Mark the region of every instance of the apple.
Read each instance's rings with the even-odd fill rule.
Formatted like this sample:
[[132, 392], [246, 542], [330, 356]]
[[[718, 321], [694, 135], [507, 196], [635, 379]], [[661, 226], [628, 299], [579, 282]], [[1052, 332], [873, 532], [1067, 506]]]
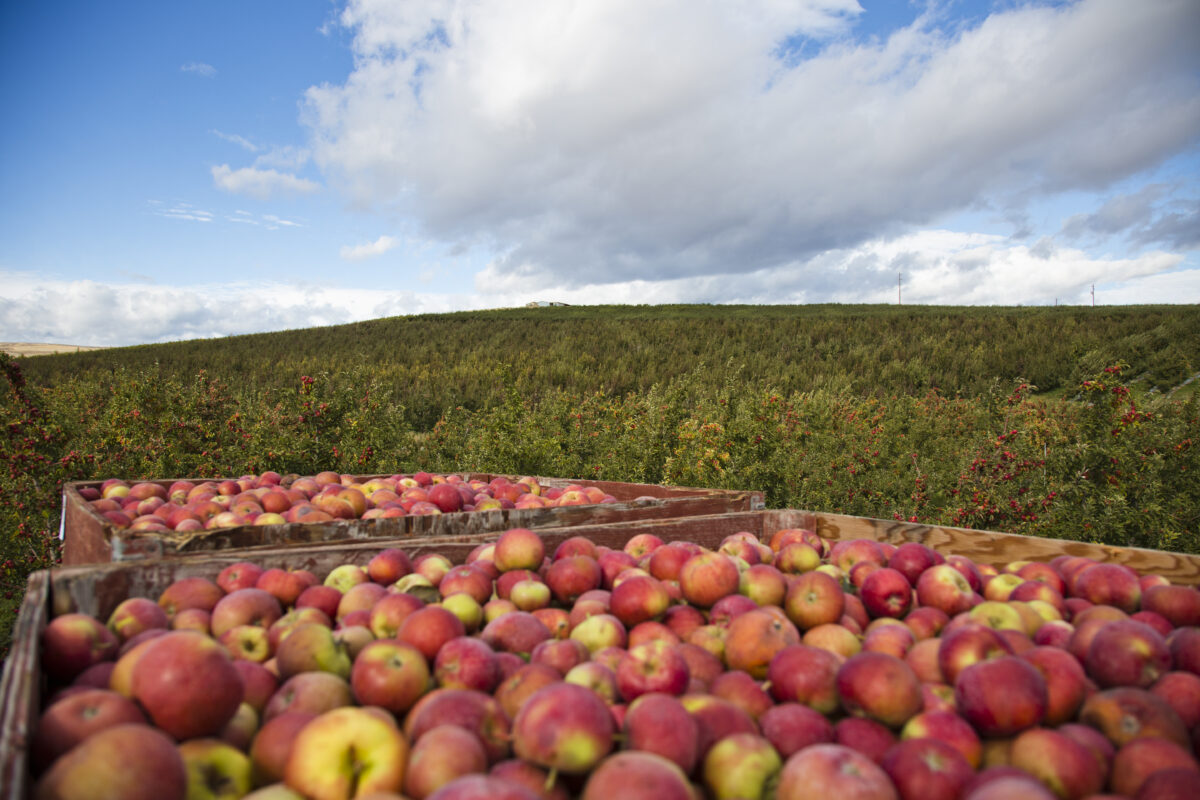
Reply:
[[1086, 747], [1065, 734], [1053, 729], [1039, 727], [1027, 730], [1017, 736], [1012, 745], [1010, 760], [1012, 765], [1034, 776], [1060, 797], [1080, 798], [1099, 793], [1104, 788], [1106, 775], [1098, 766], [1095, 759]]
[[1177, 713], [1188, 730], [1194, 730], [1200, 722], [1200, 676], [1185, 671], [1173, 671], [1163, 675], [1149, 688], [1152, 693], [1166, 701]]
[[885, 773], [892, 779], [901, 797], [934, 800], [958, 800], [966, 783], [974, 776], [974, 770], [959, 751], [945, 742], [931, 738], [914, 738], [903, 740], [892, 746], [885, 754], [880, 764]]
[[792, 702], [774, 704], [762, 713], [758, 720], [763, 736], [767, 738], [782, 758], [786, 759], [794, 753], [811, 745], [832, 742], [834, 737], [833, 726], [826, 716], [805, 705]]
[[859, 589], [859, 596], [871, 618], [883, 617], [900, 618], [907, 614], [913, 603], [913, 592], [908, 580], [900, 571], [887, 567], [880, 567], [867, 575]]
[[500, 666], [494, 650], [479, 638], [463, 636], [449, 640], [439, 648], [434, 664], [434, 675], [437, 685], [448, 688], [467, 688], [489, 693], [495, 690], [500, 681]]
[[300, 711], [289, 711], [280, 714], [264, 723], [252, 741], [248, 751], [252, 766], [252, 772], [256, 786], [283, 780], [287, 762], [294, 741], [300, 730], [318, 714]]
[[425, 606], [411, 613], [404, 619], [394, 637], [399, 641], [412, 645], [423, 654], [428, 662], [432, 664], [441, 646], [452, 639], [465, 635], [465, 628], [461, 620], [451, 612], [439, 606]]
[[1166, 701], [1146, 690], [1134, 687], [1119, 687], [1100, 691], [1088, 696], [1079, 711], [1078, 721], [1098, 730], [1117, 748], [1135, 739], [1155, 737], [1167, 739], [1183, 747], [1190, 746], [1188, 732], [1178, 714]]
[[261, 713], [269, 700], [278, 687], [278, 677], [260, 663], [244, 660], [235, 660], [233, 664], [242, 681], [243, 687], [243, 702], [248, 703], [257, 711]]
[[683, 564], [695, 553], [683, 542], [671, 542], [653, 550], [647, 565], [650, 573], [655, 578], [663, 581], [670, 580], [678, 580]]
[[765, 799], [773, 796], [774, 781], [782, 768], [783, 761], [769, 740], [760, 735], [748, 733], [735, 733], [716, 742], [708, 751], [702, 767], [702, 777], [705, 786], [715, 800], [733, 800], [738, 797], [747, 800]]
[[213, 636], [218, 638], [230, 629], [240, 625], [254, 625], [267, 629], [283, 615], [279, 600], [272, 594], [260, 588], [238, 589], [221, 598], [212, 609], [210, 628]]
[[335, 618], [343, 595], [339, 589], [321, 584], [317, 584], [304, 589], [297, 598], [294, 604], [294, 609], [309, 608], [317, 608], [331, 620]]
[[737, 733], [750, 733], [757, 734], [761, 732], [759, 726], [749, 714], [736, 704], [710, 694], [687, 694], [680, 698], [682, 704], [697, 723], [698, 733], [698, 756], [702, 764], [711, 746], [725, 737]]
[[977, 730], [982, 736], [993, 737], [1012, 736], [1043, 721], [1048, 705], [1047, 684], [1040, 671], [1029, 662], [1015, 656], [1004, 656], [979, 662], [964, 668], [954, 681], [956, 703], [960, 712]]
[[614, 721], [605, 704], [590, 690], [564, 681], [544, 687], [527, 699], [514, 719], [512, 730], [514, 750], [518, 756], [541, 766], [569, 774], [583, 773], [593, 769], [611, 750], [613, 745]]
[[412, 560], [405, 551], [397, 548], [385, 548], [370, 559], [367, 566], [367, 572], [370, 579], [375, 582], [384, 585], [390, 585], [412, 572], [413, 568]]
[[948, 558], [947, 563], [930, 567], [920, 574], [916, 586], [916, 602], [921, 606], [928, 606], [936, 608], [951, 617], [968, 610], [974, 605], [974, 591], [970, 582], [961, 569], [954, 566]]
[[948, 710], [932, 710], [926, 709], [909, 720], [902, 729], [900, 735], [901, 740], [929, 738], [941, 741], [955, 748], [973, 770], [979, 769], [982, 763], [983, 747], [980, 738], [971, 725], [956, 712]]
[[1080, 571], [1069, 585], [1073, 595], [1087, 600], [1096, 605], [1107, 605], [1114, 606], [1129, 614], [1136, 612], [1141, 605], [1141, 590], [1138, 576], [1134, 571], [1122, 565], [1109, 563], [1101, 563], [1088, 566]]
[[745, 671], [731, 670], [718, 675], [708, 686], [708, 691], [714, 695], [737, 705], [757, 720], [763, 713], [774, 705], [774, 701], [761, 683]]
[[809, 646], [825, 650], [837, 656], [840, 662], [862, 651], [862, 642], [858, 634], [853, 631], [844, 617], [842, 622], [818, 625], [805, 632], [802, 638], [802, 643]]
[[346, 620], [356, 613], [360, 616], [365, 618], [361, 624], [368, 624], [370, 611], [378, 601], [387, 594], [387, 588], [369, 581], [350, 587], [342, 596], [339, 602], [335, 617], [341, 624], [347, 624]]
[[222, 634], [217, 640], [225, 649], [229, 656], [235, 660], [243, 660], [261, 663], [267, 661], [272, 655], [268, 632], [260, 627], [252, 625], [238, 625]]
[[167, 633], [152, 640], [133, 666], [132, 677], [132, 694], [157, 726], [179, 740], [218, 734], [234, 715], [242, 701], [244, 691], [241, 678], [224, 649], [216, 642], [198, 633], [177, 631]]
[[[862, 651], [883, 652], [903, 660], [914, 644], [915, 638], [907, 625], [893, 620], [893, 624], [869, 626], [868, 630], [862, 642]], [[879, 617], [877, 621], [890, 621], [891, 617]], [[932, 661], [936, 664], [936, 653]]]
[[151, 629], [168, 629], [169, 619], [165, 611], [154, 601], [141, 597], [131, 597], [122, 601], [114, 610], [108, 619], [107, 626], [117, 637], [120, 642], [125, 642], [143, 631]]
[[566, 555], [559, 557], [557, 556], [546, 572], [545, 579], [558, 602], [565, 604], [572, 603], [587, 591], [596, 589], [602, 584], [603, 574], [596, 559], [588, 555]]
[[1012, 647], [992, 628], [973, 622], [968, 621], [943, 633], [938, 654], [938, 665], [947, 682], [954, 684], [959, 674], [966, 668], [977, 663], [1012, 654]]
[[1142, 595], [1141, 609], [1159, 614], [1176, 627], [1200, 627], [1200, 592], [1194, 586], [1168, 585], [1155, 585], [1145, 589]]
[[351, 687], [348, 681], [334, 674], [325, 672], [306, 672], [294, 676], [283, 682], [269, 700], [263, 710], [263, 722], [269, 721], [280, 714], [291, 711], [298, 711], [316, 714], [320, 714], [335, 708], [352, 705], [354, 699]]
[[541, 565], [546, 555], [544, 542], [540, 536], [532, 531], [524, 528], [513, 528], [502, 533], [496, 542], [493, 558], [496, 568], [503, 572], [515, 569], [537, 570]]
[[552, 639], [553, 635], [548, 628], [529, 612], [513, 611], [504, 614], [489, 622], [480, 635], [481, 639], [495, 650], [512, 652], [527, 658], [539, 643]]
[[410, 743], [415, 743], [428, 731], [441, 725], [458, 725], [475, 733], [483, 743], [491, 764], [508, 757], [511, 738], [509, 720], [497, 699], [485, 693], [467, 689], [454, 689], [438, 688], [427, 693], [419, 699], [404, 719], [404, 732]]
[[1127, 686], [1149, 687], [1171, 668], [1171, 657], [1165, 641], [1161, 635], [1148, 625], [1130, 619], [1104, 623], [1090, 643], [1084, 665], [1088, 674], [1100, 687]]
[[617, 687], [627, 703], [648, 692], [660, 692], [677, 696], [682, 695], [688, 687], [690, 677], [687, 662], [674, 646], [661, 641], [653, 641], [630, 648], [616, 670]]
[[[564, 681], [590, 689], [614, 711], [614, 717], [619, 724], [621, 719], [616, 716], [617, 707], [623, 699], [618, 686], [616, 669], [600, 661], [586, 661], [571, 668], [563, 677]], [[512, 708], [513, 716], [519, 709], [519, 705]]]
[[641, 695], [629, 704], [623, 723], [625, 745], [628, 749], [653, 753], [671, 761], [686, 773], [691, 773], [696, 765], [698, 757], [699, 731], [695, 720], [676, 697], [664, 693], [652, 692]]
[[99, 797], [121, 798], [125, 800], [185, 800], [188, 795], [188, 776], [183, 760], [171, 739], [161, 731], [142, 723], [127, 723], [112, 726], [93, 734], [57, 760], [36, 784], [33, 795], [38, 800], [82, 800]]
[[508, 759], [492, 766], [488, 773], [490, 778], [498, 778], [513, 784], [517, 784], [529, 790], [535, 798], [542, 800], [571, 800], [566, 787], [557, 775], [520, 759]]
[[627, 627], [632, 627], [641, 622], [660, 618], [672, 604], [669, 595], [659, 580], [647, 575], [633, 577], [619, 582], [612, 590], [610, 600], [610, 612], [615, 616]]
[[898, 741], [896, 734], [890, 729], [876, 720], [858, 717], [845, 717], [834, 724], [834, 743], [848, 747], [866, 756], [875, 763], [881, 763], [888, 750]]
[[569, 634], [569, 638], [579, 641], [585, 645], [592, 654], [607, 647], [624, 647], [627, 641], [627, 633], [625, 627], [615, 616], [605, 613], [601, 613], [588, 617], [575, 625]]
[[96, 619], [86, 614], [70, 613], [52, 618], [40, 635], [40, 661], [42, 668], [51, 679], [60, 683], [68, 683], [87, 668], [99, 663], [112, 660], [116, 657], [120, 644], [116, 635]]
[[530, 654], [530, 662], [546, 664], [564, 675], [571, 669], [579, 664], [587, 661], [590, 657], [590, 652], [585, 645], [577, 640], [569, 639], [551, 639], [540, 642], [534, 647]]
[[801, 541], [795, 541], [784, 544], [775, 554], [772, 563], [781, 573], [795, 575], [811, 572], [821, 566], [821, 552], [809, 544]]
[[884, 770], [868, 757], [857, 751], [839, 744], [815, 744], [790, 756], [784, 764], [779, 777], [775, 797], [779, 800], [829, 800], [833, 798], [884, 800], [900, 800], [893, 783]]
[[113, 691], [97, 688], [84, 690], [53, 702], [43, 713], [38, 721], [30, 745], [30, 758], [35, 773], [40, 773], [59, 757], [93, 734], [120, 724], [146, 722], [145, 715], [131, 700]]
[[355, 661], [349, 677], [354, 695], [359, 704], [382, 707], [398, 715], [407, 711], [430, 687], [430, 671], [424, 655], [414, 647], [392, 640], [377, 640], [365, 646]]
[[303, 623], [295, 626], [279, 644], [275, 656], [279, 676], [283, 681], [301, 672], [324, 671], [349, 679], [351, 670], [351, 661], [346, 648], [335, 640], [333, 632], [329, 627], [319, 624]]
[[898, 728], [923, 709], [923, 702], [919, 681], [910, 667], [899, 658], [880, 652], [863, 652], [848, 659], [838, 670], [835, 683], [841, 706], [848, 714], [875, 719], [892, 728]]
[[202, 800], [219, 800], [244, 797], [253, 788], [252, 775], [252, 763], [247, 755], [229, 743], [216, 739], [207, 738], [190, 740], [179, 744], [178, 752], [184, 763], [188, 776], [187, 797]]
[[1109, 786], [1114, 792], [1127, 797], [1142, 797], [1140, 790], [1149, 777], [1160, 770], [1183, 769], [1190, 771], [1192, 775], [1190, 789], [1193, 796], [1200, 777], [1200, 767], [1190, 749], [1162, 738], [1144, 738], [1128, 742], [1120, 747], [1113, 758], [1109, 780]]
[[1047, 688], [1047, 709], [1044, 722], [1049, 725], [1055, 726], [1064, 724], [1074, 719], [1087, 693], [1087, 676], [1076, 658], [1062, 648], [1049, 646], [1039, 646], [1022, 653], [1019, 657], [1033, 665], [1043, 675]]
[[267, 568], [259, 577], [254, 587], [272, 594], [283, 607], [293, 606], [300, 594], [308, 587], [319, 583], [315, 576], [307, 570], [286, 570], [279, 568]]
[[796, 702], [806, 705], [823, 714], [832, 714], [839, 706], [839, 697], [837, 687], [837, 677], [841, 664], [837, 656], [825, 650], [801, 644], [787, 647], [777, 653], [768, 666], [767, 679], [772, 697], [778, 702]]
[[295, 736], [285, 769], [285, 784], [313, 800], [339, 800], [379, 791], [398, 791], [402, 788], [409, 747], [404, 735], [392, 724], [366, 709], [346, 707], [325, 712], [309, 722]]
[[754, 610], [739, 615], [730, 622], [725, 640], [725, 658], [727, 666], [732, 670], [741, 670], [758, 679], [766, 678], [771, 661], [779, 652], [788, 647], [800, 644], [800, 636], [795, 626], [786, 618], [782, 619], [765, 610]]
[[737, 593], [740, 582], [740, 575], [736, 564], [728, 557], [717, 552], [705, 551], [692, 556], [684, 563], [679, 572], [679, 582], [683, 597], [690, 604], [703, 608], [710, 608], [723, 597]]
[[788, 618], [802, 630], [806, 631], [823, 624], [836, 623], [843, 615], [845, 608], [845, 594], [837, 581], [825, 573], [813, 571], [799, 576], [790, 582], [785, 596], [784, 605]]

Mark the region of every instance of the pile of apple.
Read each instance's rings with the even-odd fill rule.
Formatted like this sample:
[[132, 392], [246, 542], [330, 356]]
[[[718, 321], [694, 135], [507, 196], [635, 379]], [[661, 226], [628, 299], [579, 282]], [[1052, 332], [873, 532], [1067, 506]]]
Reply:
[[120, 529], [182, 532], [247, 525], [276, 525], [288, 523], [319, 523], [342, 519], [369, 519], [503, 509], [525, 509], [618, 502], [614, 497], [595, 487], [573, 484], [563, 487], [542, 487], [534, 477], [523, 477], [515, 482], [499, 476], [488, 482], [466, 479], [461, 475], [418, 472], [410, 476], [401, 474], [360, 481], [354, 476], [328, 471], [309, 477], [284, 476], [272, 471], [221, 481], [175, 481], [168, 487], [152, 482], [130, 483], [120, 479], [107, 479], [98, 487], [83, 487], [78, 491], [92, 509]]
[[127, 598], [106, 621], [71, 613], [51, 620], [40, 643], [49, 696], [29, 752], [38, 798], [283, 798], [604, 799], [953, 800], [1127, 797], [1143, 800], [1200, 796], [1200, 591], [1078, 556], [992, 567], [911, 542], [896, 547], [867, 540], [826, 542], [811, 531], [788, 528], [760, 541], [747, 531], [731, 535], [715, 550], [638, 534], [617, 551], [574, 536], [549, 553], [535, 532], [512, 528], [456, 566], [442, 555], [381, 551], [364, 567], [344, 563], [324, 577], [241, 562], [211, 577], [179, 578], [156, 599]]

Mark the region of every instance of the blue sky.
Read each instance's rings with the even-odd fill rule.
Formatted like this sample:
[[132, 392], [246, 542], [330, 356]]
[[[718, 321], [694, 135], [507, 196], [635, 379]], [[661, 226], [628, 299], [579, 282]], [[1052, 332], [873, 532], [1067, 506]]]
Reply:
[[0, 127], [0, 341], [119, 345], [302, 327], [399, 314], [519, 305], [535, 299], [571, 302], [895, 302], [897, 274], [903, 274], [906, 303], [1043, 304], [1101, 303], [1200, 302], [1200, 22], [1200, 6], [1191, 0], [1146, 0], [1135, 17], [1124, 0], [1052, 2], [790, 0], [768, 4], [574, 0], [485, 4], [440, 0], [256, 0], [249, 2], [51, 2], [0, 5], [0, 99], [9, 123]]

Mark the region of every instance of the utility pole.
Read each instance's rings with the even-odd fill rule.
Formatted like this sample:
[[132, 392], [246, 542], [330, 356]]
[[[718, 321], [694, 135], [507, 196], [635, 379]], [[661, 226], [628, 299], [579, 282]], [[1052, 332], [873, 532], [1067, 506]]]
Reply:
[[902, 305], [902, 291], [901, 286], [902, 272], [898, 272], [898, 305]]
[[1091, 293], [1092, 307], [1095, 308], [1095, 289], [1094, 282], [1091, 286]]

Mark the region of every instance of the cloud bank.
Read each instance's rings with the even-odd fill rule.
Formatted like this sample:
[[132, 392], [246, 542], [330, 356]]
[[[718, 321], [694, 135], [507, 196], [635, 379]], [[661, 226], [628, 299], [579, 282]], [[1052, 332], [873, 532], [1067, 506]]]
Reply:
[[[345, 83], [310, 88], [304, 108], [314, 162], [357, 206], [417, 220], [426, 236], [483, 245], [500, 254], [480, 281], [564, 288], [586, 281], [595, 286], [770, 274], [797, 264], [824, 264], [871, 241], [894, 238], [971, 207], [1019, 217], [1030, 199], [1071, 191], [1098, 191], [1193, 147], [1200, 136], [1200, 5], [1190, 0], [1155, 0], [1131, 12], [1126, 0], [1026, 5], [995, 13], [975, 27], [958, 30], [932, 10], [885, 39], [853, 40], [849, 34], [860, 9], [853, 0], [780, 0], [748, 13], [740, 4], [682, 0], [477, 3], [451, 0], [351, 0], [340, 20], [354, 35], [355, 68]], [[872, 282], [848, 291], [869, 295], [895, 285], [894, 275], [859, 276]], [[804, 295], [822, 297], [822, 269], [811, 267]], [[963, 286], [975, 280], [969, 263], [944, 263]], [[1196, 228], [1193, 216], [1163, 217], [1147, 224]], [[1071, 223], [1069, 233], [1084, 232], [1099, 220]]]

